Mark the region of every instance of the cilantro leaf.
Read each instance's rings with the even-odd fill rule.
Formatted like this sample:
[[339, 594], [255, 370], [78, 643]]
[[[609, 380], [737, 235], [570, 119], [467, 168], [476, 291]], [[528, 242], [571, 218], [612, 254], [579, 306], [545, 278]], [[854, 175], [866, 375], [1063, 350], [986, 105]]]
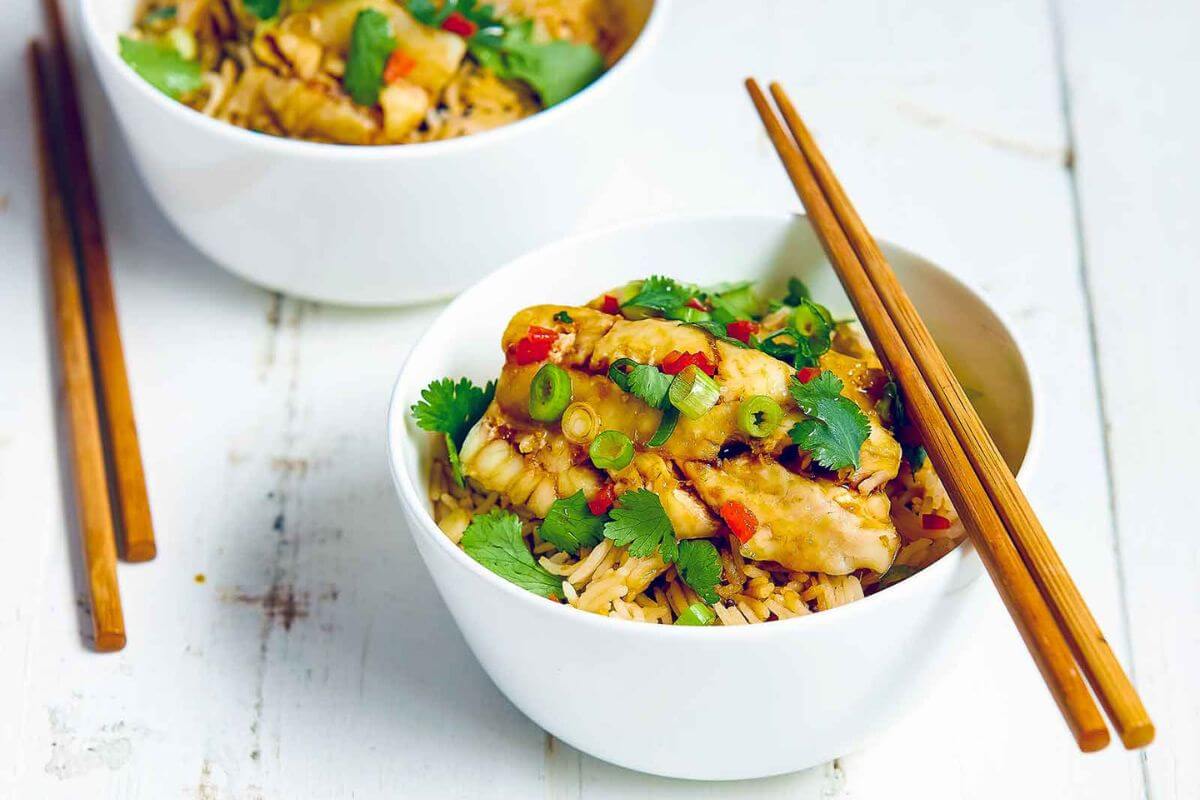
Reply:
[[628, 392], [642, 400], [652, 408], [663, 408], [668, 404], [667, 394], [674, 377], [664, 374], [657, 366], [640, 364], [632, 368], [628, 376]]
[[727, 335], [727, 331], [726, 324], [720, 322], [708, 320], [710, 321], [682, 322], [680, 324], [698, 328], [704, 331], [718, 340], [742, 349], [749, 349], [749, 345], [733, 337]]
[[573, 323], [573, 319], [566, 310], [561, 310], [553, 315], [554, 320], [565, 324], [569, 324]]
[[576, 494], [553, 502], [539, 530], [539, 535], [543, 540], [552, 544], [560, 550], [575, 555], [583, 547], [593, 547], [604, 538], [604, 527], [608, 515], [597, 516], [591, 513], [583, 491], [579, 490]]
[[789, 433], [791, 441], [812, 454], [817, 463], [826, 468], [836, 470], [851, 466], [860, 467], [860, 451], [870, 432], [870, 426], [866, 417], [854, 403], [841, 395], [843, 382], [830, 372], [824, 371], [805, 383], [793, 380], [788, 389], [799, 407], [809, 418], [797, 423]]
[[911, 469], [914, 473], [922, 467], [927, 457], [927, 453], [925, 449], [922, 445], [908, 445], [901, 442], [901, 449], [904, 460], [908, 461]]
[[383, 73], [388, 59], [397, 46], [391, 23], [387, 16], [376, 10], [368, 8], [359, 12], [355, 19], [352, 29], [343, 79], [343, 85], [356, 104], [371, 106], [377, 104], [383, 81]]
[[657, 494], [647, 489], [639, 489], [621, 494], [616, 505], [609, 513], [612, 519], [604, 525], [604, 535], [618, 545], [628, 545], [628, 552], [634, 557], [646, 557], [658, 550], [664, 563], [676, 562], [678, 551], [674, 530]]
[[175, 99], [198, 89], [204, 84], [199, 62], [186, 60], [173, 48], [156, 42], [139, 40], [121, 36], [119, 40], [119, 52], [122, 59], [141, 77], [161, 92]]
[[817, 358], [807, 338], [794, 328], [789, 326], [779, 330], [762, 339], [758, 344], [758, 349], [770, 356], [790, 363], [798, 369], [817, 365]]
[[811, 295], [806, 285], [798, 279], [793, 277], [788, 280], [787, 287], [788, 293], [782, 301], [784, 305], [794, 306], [798, 306], [805, 300], [810, 299]]
[[544, 597], [556, 599], [562, 596], [562, 579], [552, 574], [536, 562], [522, 536], [520, 519], [514, 513], [493, 508], [488, 514], [475, 516], [464, 532], [460, 542], [462, 549], [472, 558], [489, 570], [522, 588]]
[[471, 39], [472, 44], [482, 34], [485, 40], [492, 36], [496, 37], [495, 41], [499, 42], [499, 37], [503, 32], [503, 25], [496, 16], [493, 5], [479, 5], [477, 0], [445, 0], [440, 6], [429, 0], [407, 0], [406, 7], [410, 15], [419, 22], [429, 27], [438, 28], [454, 13], [458, 13], [475, 25], [477, 30]]
[[881, 577], [876, 586], [880, 590], [899, 582], [909, 577], [918, 571], [915, 567], [901, 564], [893, 564]]
[[637, 294], [623, 303], [622, 307], [630, 306], [651, 309], [665, 312], [682, 307], [691, 299], [699, 294], [696, 287], [686, 285], [664, 276], [653, 275], [643, 282]]
[[497, 30], [491, 27], [482, 26], [469, 42], [471, 54], [484, 66], [501, 78], [521, 80], [533, 89], [546, 107], [555, 105], [584, 89], [604, 71], [603, 57], [593, 46], [562, 40], [539, 42], [533, 41], [533, 20], [524, 20], [505, 29]]
[[412, 414], [417, 425], [424, 430], [444, 435], [451, 467], [456, 481], [460, 486], [465, 483], [458, 455], [458, 450], [470, 429], [485, 412], [495, 393], [496, 383], [492, 380], [482, 390], [466, 378], [461, 378], [456, 384], [450, 377], [432, 382], [421, 392], [421, 401], [411, 407]]
[[242, 4], [245, 9], [256, 17], [263, 20], [274, 18], [278, 15], [281, 3], [281, 0], [243, 0]]
[[686, 540], [679, 543], [678, 551], [677, 569], [682, 579], [708, 604], [719, 602], [720, 598], [715, 589], [720, 582], [722, 574], [722, 566], [719, 554], [715, 546], [707, 540]]

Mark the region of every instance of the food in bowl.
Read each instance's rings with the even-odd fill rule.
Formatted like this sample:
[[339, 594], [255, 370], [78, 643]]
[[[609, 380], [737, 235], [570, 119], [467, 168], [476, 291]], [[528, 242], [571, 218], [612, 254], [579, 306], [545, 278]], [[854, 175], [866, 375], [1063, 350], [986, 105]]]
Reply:
[[953, 549], [965, 536], [958, 516], [906, 417], [900, 394], [852, 320], [837, 320], [794, 278], [785, 297], [765, 303], [748, 282], [703, 288], [655, 275], [601, 295], [582, 306], [536, 305], [516, 313], [501, 337], [505, 360], [499, 379], [481, 388], [467, 379], [434, 381], [412, 410], [418, 426], [442, 436], [445, 454], [433, 460], [429, 490], [435, 520], [445, 534], [478, 563], [532, 593], [586, 611], [636, 621], [682, 625], [735, 625], [789, 619], [851, 602], [901, 581]]
[[120, 55], [136, 72], [161, 91], [200, 112], [236, 126], [283, 137], [344, 144], [403, 144], [453, 138], [503, 126], [561, 102], [586, 87], [617, 59], [627, 36], [613, 0], [499, 0], [493, 5], [471, 0], [150, 0], [142, 7], [132, 30], [120, 40]]

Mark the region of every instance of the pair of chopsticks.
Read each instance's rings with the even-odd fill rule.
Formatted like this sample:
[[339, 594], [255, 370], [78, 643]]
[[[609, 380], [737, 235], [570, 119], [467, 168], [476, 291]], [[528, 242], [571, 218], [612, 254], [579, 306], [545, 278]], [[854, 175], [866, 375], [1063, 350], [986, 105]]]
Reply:
[[786, 126], [786, 130], [755, 80], [749, 78], [746, 87], [821, 242], [874, 347], [901, 389], [908, 412], [980, 555], [1082, 752], [1101, 750], [1109, 743], [1109, 732], [1080, 673], [1081, 669], [1127, 748], [1144, 747], [1154, 739], [1151, 719], [1024, 495], [900, 283], [783, 89], [775, 82], [769, 88]]
[[156, 547], [102, 227], [61, 10], [55, 0], [45, 0], [51, 47], [32, 41], [28, 53], [40, 169], [47, 256], [67, 415], [79, 529], [91, 606], [94, 648], [102, 653], [124, 648], [126, 637], [116, 572], [118, 529], [125, 560], [137, 562], [155, 558]]

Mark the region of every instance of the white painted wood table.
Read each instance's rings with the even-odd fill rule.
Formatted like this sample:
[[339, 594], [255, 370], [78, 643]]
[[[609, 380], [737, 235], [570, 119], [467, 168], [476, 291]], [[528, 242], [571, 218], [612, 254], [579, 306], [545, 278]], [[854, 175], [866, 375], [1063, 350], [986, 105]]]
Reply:
[[[402, 524], [384, 459], [383, 416], [391, 380], [413, 339], [439, 308], [361, 312], [294, 302], [241, 283], [208, 263], [170, 229], [142, 189], [91, 76], [85, 80], [124, 333], [160, 545], [157, 562], [120, 567], [130, 644], [120, 655], [94, 655], [82, 641], [74, 546], [56, 437], [55, 396], [22, 46], [41, 27], [34, 0], [11, 0], [0, 33], [0, 380], [0, 796], [13, 798], [734, 797], [970, 798], [1200, 796], [1200, 540], [1195, 522], [1198, 368], [1191, 329], [1200, 313], [1195, 274], [1200, 254], [1200, 116], [1195, 109], [1200, 9], [1194, 2], [1015, 0], [1006, 3], [680, 0], [655, 66], [638, 150], [629, 154], [579, 228], [666, 211], [797, 207], [739, 84], [745, 73], [785, 80], [875, 231], [935, 259], [974, 283], [1015, 322], [1031, 353], [1040, 393], [1040, 442], [1028, 492], [1159, 722], [1159, 741], [1143, 754], [1078, 755], [1000, 603], [991, 601], [941, 691], [868, 749], [801, 774], [745, 784], [706, 785], [652, 778], [606, 765], [554, 741], [509, 705], [480, 671], [439, 601]], [[714, 707], [714, 757], [735, 720]], [[756, 732], [749, 712], [741, 735], [786, 736], [787, 731]]]

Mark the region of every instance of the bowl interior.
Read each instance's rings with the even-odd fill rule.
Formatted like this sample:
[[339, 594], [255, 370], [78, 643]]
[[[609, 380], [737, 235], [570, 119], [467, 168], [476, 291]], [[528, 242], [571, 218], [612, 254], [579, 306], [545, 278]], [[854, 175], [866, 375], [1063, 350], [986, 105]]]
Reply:
[[[582, 303], [605, 290], [651, 274], [664, 274], [702, 285], [753, 279], [766, 296], [780, 296], [789, 277], [800, 277], [837, 318], [853, 316], [852, 308], [804, 216], [694, 216], [654, 221], [575, 238], [533, 252], [498, 270], [453, 301], [414, 347], [398, 379], [390, 413], [389, 440], [393, 471], [405, 500], [428, 510], [425, 483], [432, 451], [431, 438], [413, 424], [408, 410], [428, 383], [438, 378], [466, 376], [481, 384], [497, 376], [504, 359], [499, 344], [502, 331], [513, 314], [526, 306], [545, 302]], [[1017, 343], [1004, 324], [976, 293], [945, 271], [895, 245], [879, 243], [1015, 474], [1023, 463], [1033, 430], [1033, 397], [1029, 374]], [[428, 531], [440, 536], [430, 517]]]

